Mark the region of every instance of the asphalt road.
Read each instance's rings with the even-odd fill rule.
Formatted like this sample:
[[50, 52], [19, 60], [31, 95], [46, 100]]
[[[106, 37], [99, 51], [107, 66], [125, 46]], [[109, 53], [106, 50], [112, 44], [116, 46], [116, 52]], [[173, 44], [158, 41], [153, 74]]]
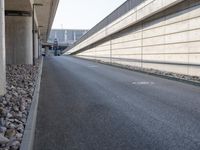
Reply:
[[62, 56], [63, 57], [51, 57], [45, 59], [44, 64], [41, 86], [37, 124], [36, 127], [35, 150], [200, 150], [200, 87], [194, 86], [149, 75], [118, 68], [93, 62], [75, 58]]

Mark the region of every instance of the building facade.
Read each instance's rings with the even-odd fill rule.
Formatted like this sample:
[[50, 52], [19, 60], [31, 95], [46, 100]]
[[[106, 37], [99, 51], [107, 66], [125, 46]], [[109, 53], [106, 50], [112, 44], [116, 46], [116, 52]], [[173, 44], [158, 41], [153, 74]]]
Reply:
[[61, 29], [52, 29], [50, 34], [48, 42], [51, 43], [53, 43], [56, 38], [58, 41], [58, 43], [63, 44], [71, 45], [72, 44], [81, 38], [88, 30], [77, 30]]

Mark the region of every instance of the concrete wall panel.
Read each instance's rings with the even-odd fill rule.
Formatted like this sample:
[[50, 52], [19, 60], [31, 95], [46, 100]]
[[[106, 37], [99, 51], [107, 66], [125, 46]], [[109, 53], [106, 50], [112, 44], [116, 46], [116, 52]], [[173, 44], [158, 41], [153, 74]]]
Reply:
[[188, 40], [191, 41], [200, 41], [200, 35], [199, 37], [200, 29], [196, 29], [198, 30], [194, 30], [188, 31], [189, 36], [188, 34]]
[[188, 45], [188, 43], [176, 43], [178, 44], [174, 43], [176, 44], [169, 44], [164, 46], [165, 48], [165, 52], [163, 53], [168, 54], [170, 53], [171, 54], [183, 54], [181, 53], [187, 54], [189, 50]]
[[188, 37], [189, 39], [188, 34], [188, 32], [187, 31], [185, 32], [178, 33], [166, 35], [165, 38], [165, 44], [178, 43], [188, 42]]
[[114, 44], [112, 45], [112, 49], [122, 49], [125, 48], [123, 49], [134, 47], [141, 47], [142, 45], [142, 44], [141, 40], [136, 40], [136, 41], [122, 42], [123, 43]]
[[[180, 73], [190, 75], [196, 75], [200, 76], [200, 35], [200, 2], [196, 0], [189, 0], [178, 4], [151, 17], [146, 19], [141, 22], [113, 35], [109, 38], [107, 38], [107, 41], [103, 43], [99, 42], [96, 47], [95, 52], [91, 52], [90, 49], [80, 53], [80, 55], [85, 55], [90, 56], [89, 60], [90, 58], [107, 61], [109, 62], [111, 59], [113, 63], [119, 63], [125, 65], [156, 69], [165, 71], [172, 72]], [[137, 19], [141, 18], [153, 12], [155, 8], [160, 7], [175, 2], [174, 0], [164, 1], [166, 0], [148, 0], [141, 5], [137, 7]], [[117, 30], [121, 26], [126, 26], [126, 22], [124, 18], [120, 23], [115, 24], [116, 22], [109, 25], [110, 30], [106, 31]], [[95, 40], [95, 35], [91, 39]]]
[[161, 54], [161, 56], [164, 52], [165, 54], [165, 46], [163, 45], [160, 45], [156, 46], [151, 46], [143, 47], [142, 50], [143, 48], [143, 53], [144, 55], [153, 54]]
[[200, 53], [200, 41], [196, 41], [198, 42], [190, 42], [188, 43], [188, 47], [189, 53]]
[[144, 30], [143, 34], [143, 38], [149, 38], [157, 36], [160, 36], [165, 34], [165, 27], [163, 26], [160, 27], [147, 30]]
[[146, 61], [156, 61], [157, 63], [157, 61], [161, 62], [165, 62], [166, 58], [165, 60], [165, 55], [157, 55], [153, 54], [151, 55], [143, 55], [143, 60]]
[[141, 54], [141, 47], [137, 47], [139, 48], [134, 48], [120, 49], [112, 50], [112, 55], [126, 55], [137, 54]]
[[196, 64], [200, 65], [200, 53], [198, 54], [189, 54], [189, 64]]
[[154, 37], [146, 39], [143, 39], [143, 46], [150, 46], [157, 45], [161, 45], [165, 44], [165, 36], [161, 36], [157, 37]]
[[136, 40], [138, 40], [142, 38], [142, 32], [141, 31], [137, 31], [134, 33], [132, 33], [128, 35], [124, 35], [118, 38], [112, 40], [112, 44], [123, 42], [131, 41]]

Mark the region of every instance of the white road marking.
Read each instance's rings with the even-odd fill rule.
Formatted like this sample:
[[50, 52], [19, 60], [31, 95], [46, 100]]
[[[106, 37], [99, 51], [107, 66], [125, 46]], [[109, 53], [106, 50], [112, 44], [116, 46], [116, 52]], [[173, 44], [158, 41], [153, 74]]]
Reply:
[[87, 67], [91, 68], [97, 68], [99, 66], [93, 65]]
[[139, 82], [132, 82], [133, 85], [154, 85], [156, 83], [152, 82], [146, 81], [141, 81]]

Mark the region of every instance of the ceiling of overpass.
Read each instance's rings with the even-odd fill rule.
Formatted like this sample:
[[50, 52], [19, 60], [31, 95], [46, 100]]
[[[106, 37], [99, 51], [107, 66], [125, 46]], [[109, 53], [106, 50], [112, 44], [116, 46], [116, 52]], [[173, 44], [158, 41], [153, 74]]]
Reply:
[[33, 3], [38, 4], [42, 4], [42, 6], [35, 6], [36, 19], [36, 23], [39, 28], [40, 33], [42, 41], [46, 41], [50, 32], [51, 28], [55, 15], [59, 1], [60, 0], [5, 0], [5, 6], [6, 10], [10, 10], [25, 11], [29, 11], [29, 13], [32, 9], [32, 5]]
[[44, 6], [36, 6], [36, 14], [38, 22], [38, 26], [40, 27], [40, 31], [42, 35], [43, 40], [46, 41], [48, 37], [47, 37], [51, 29], [52, 24], [54, 19], [55, 14], [57, 9], [58, 3], [59, 0], [35, 0], [35, 3], [41, 4]]

